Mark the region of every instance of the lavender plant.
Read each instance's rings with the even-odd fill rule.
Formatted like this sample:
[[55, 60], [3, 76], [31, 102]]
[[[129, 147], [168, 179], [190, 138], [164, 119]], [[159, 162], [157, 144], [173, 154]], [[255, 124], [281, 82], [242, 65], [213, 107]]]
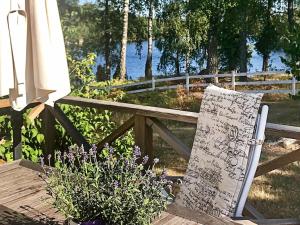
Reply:
[[[68, 152], [61, 153], [56, 151], [55, 158], [56, 165], [54, 170], [44, 166], [45, 159], [41, 158], [41, 162], [46, 171], [44, 178], [47, 184], [47, 189], [53, 198], [54, 206], [67, 217], [79, 222], [95, 220], [100, 220], [109, 225], [149, 225], [153, 219], [163, 211], [166, 207], [167, 201], [167, 197], [162, 194], [162, 190], [166, 189], [170, 190], [171, 181], [166, 180], [166, 172], [164, 171], [159, 176], [153, 170], [159, 159], [155, 159], [151, 167], [147, 166], [149, 158], [146, 156], [141, 158], [140, 148], [136, 147], [131, 157], [126, 157], [115, 154], [115, 149], [107, 145], [104, 150], [104, 154], [98, 155], [95, 146], [87, 153], [82, 148], [74, 147], [70, 147]], [[48, 156], [49, 163], [51, 156]]]

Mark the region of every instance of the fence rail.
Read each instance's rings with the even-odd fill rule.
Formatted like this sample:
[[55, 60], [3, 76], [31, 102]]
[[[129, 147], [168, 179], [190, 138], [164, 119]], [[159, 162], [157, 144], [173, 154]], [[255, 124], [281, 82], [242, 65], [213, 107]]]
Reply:
[[[211, 83], [194, 83], [190, 81], [207, 79], [214, 78], [214, 79], [221, 78], [229, 78], [232, 80], [229, 82], [225, 82], [215, 83], [216, 85], [221, 86], [230, 87], [234, 90], [240, 86], [256, 86], [279, 85], [290, 85], [290, 89], [280, 89], [266, 90], [262, 89], [252, 90], [243, 90], [241, 91], [255, 93], [261, 92], [264, 93], [276, 93], [296, 95], [297, 92], [300, 91], [297, 86], [300, 82], [290, 75], [279, 71], [273, 71], [271, 72], [249, 73], [235, 73], [235, 72], [224, 74], [195, 75], [191, 75], [187, 74], [185, 76], [166, 78], [160, 78], [158, 79], [154, 77], [151, 80], [133, 83], [121, 85], [114, 86], [100, 87], [92, 87], [95, 89], [104, 89], [108, 90], [115, 89], [122, 89], [126, 91], [131, 94], [140, 93], [157, 90], [161, 91], [166, 90], [177, 89], [179, 84], [170, 84], [170, 82], [179, 81], [183, 81], [181, 85], [185, 87], [186, 91], [189, 92], [191, 88], [207, 87]], [[290, 80], [267, 80], [262, 81], [260, 80], [238, 81], [237, 78], [242, 77], [253, 78], [261, 76], [264, 77], [273, 76], [277, 77], [283, 75], [292, 77]]]

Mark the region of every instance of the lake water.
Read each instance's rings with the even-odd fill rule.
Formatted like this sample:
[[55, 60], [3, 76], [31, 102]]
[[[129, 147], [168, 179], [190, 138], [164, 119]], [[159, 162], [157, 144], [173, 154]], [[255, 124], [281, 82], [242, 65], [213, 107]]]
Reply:
[[[141, 57], [136, 53], [136, 47], [135, 43], [129, 43], [127, 47], [127, 71], [128, 77], [132, 79], [136, 79], [139, 77], [144, 77], [145, 65], [147, 54], [147, 42], [143, 42], [142, 47], [143, 45]], [[280, 57], [284, 57], [284, 52], [273, 52], [270, 59], [271, 69], [269, 70], [287, 70], [288, 68], [281, 61]], [[252, 56], [249, 63], [248, 68], [249, 72], [257, 72], [261, 71], [262, 67], [262, 58], [253, 48], [252, 52]], [[153, 54], [153, 75], [159, 75], [164, 74], [156, 69], [159, 63], [161, 53], [154, 45]], [[104, 63], [103, 57], [99, 56], [96, 63]]]

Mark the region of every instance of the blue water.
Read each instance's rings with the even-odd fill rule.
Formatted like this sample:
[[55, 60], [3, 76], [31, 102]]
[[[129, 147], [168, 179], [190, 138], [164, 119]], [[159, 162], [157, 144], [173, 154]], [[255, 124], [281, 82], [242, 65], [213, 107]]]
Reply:
[[[128, 77], [132, 79], [136, 79], [140, 77], [144, 77], [145, 65], [147, 54], [147, 42], [143, 42], [142, 47], [141, 56], [137, 55], [136, 46], [134, 43], [129, 43], [127, 47], [127, 60], [126, 64]], [[262, 71], [262, 57], [252, 48], [252, 56], [249, 63], [248, 68], [249, 72], [258, 72]], [[273, 52], [270, 58], [271, 70], [287, 70], [288, 68], [282, 63], [280, 58], [285, 56], [283, 52]], [[164, 73], [157, 70], [157, 67], [159, 63], [161, 53], [154, 45], [153, 50], [153, 75], [161, 75]], [[97, 59], [97, 64], [100, 63], [104, 64], [104, 59], [100, 55]]]

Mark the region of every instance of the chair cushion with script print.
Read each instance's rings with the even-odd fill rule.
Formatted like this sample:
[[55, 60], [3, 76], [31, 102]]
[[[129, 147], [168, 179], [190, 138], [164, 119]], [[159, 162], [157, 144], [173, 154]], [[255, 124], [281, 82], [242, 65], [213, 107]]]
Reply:
[[210, 85], [205, 91], [201, 105], [195, 138], [186, 174], [182, 184], [181, 189], [175, 202], [180, 205], [196, 210], [202, 210], [209, 214], [216, 216], [233, 216], [235, 211], [237, 202], [245, 176], [250, 146], [248, 142], [252, 139], [259, 108], [263, 94], [247, 94], [225, 89]]

